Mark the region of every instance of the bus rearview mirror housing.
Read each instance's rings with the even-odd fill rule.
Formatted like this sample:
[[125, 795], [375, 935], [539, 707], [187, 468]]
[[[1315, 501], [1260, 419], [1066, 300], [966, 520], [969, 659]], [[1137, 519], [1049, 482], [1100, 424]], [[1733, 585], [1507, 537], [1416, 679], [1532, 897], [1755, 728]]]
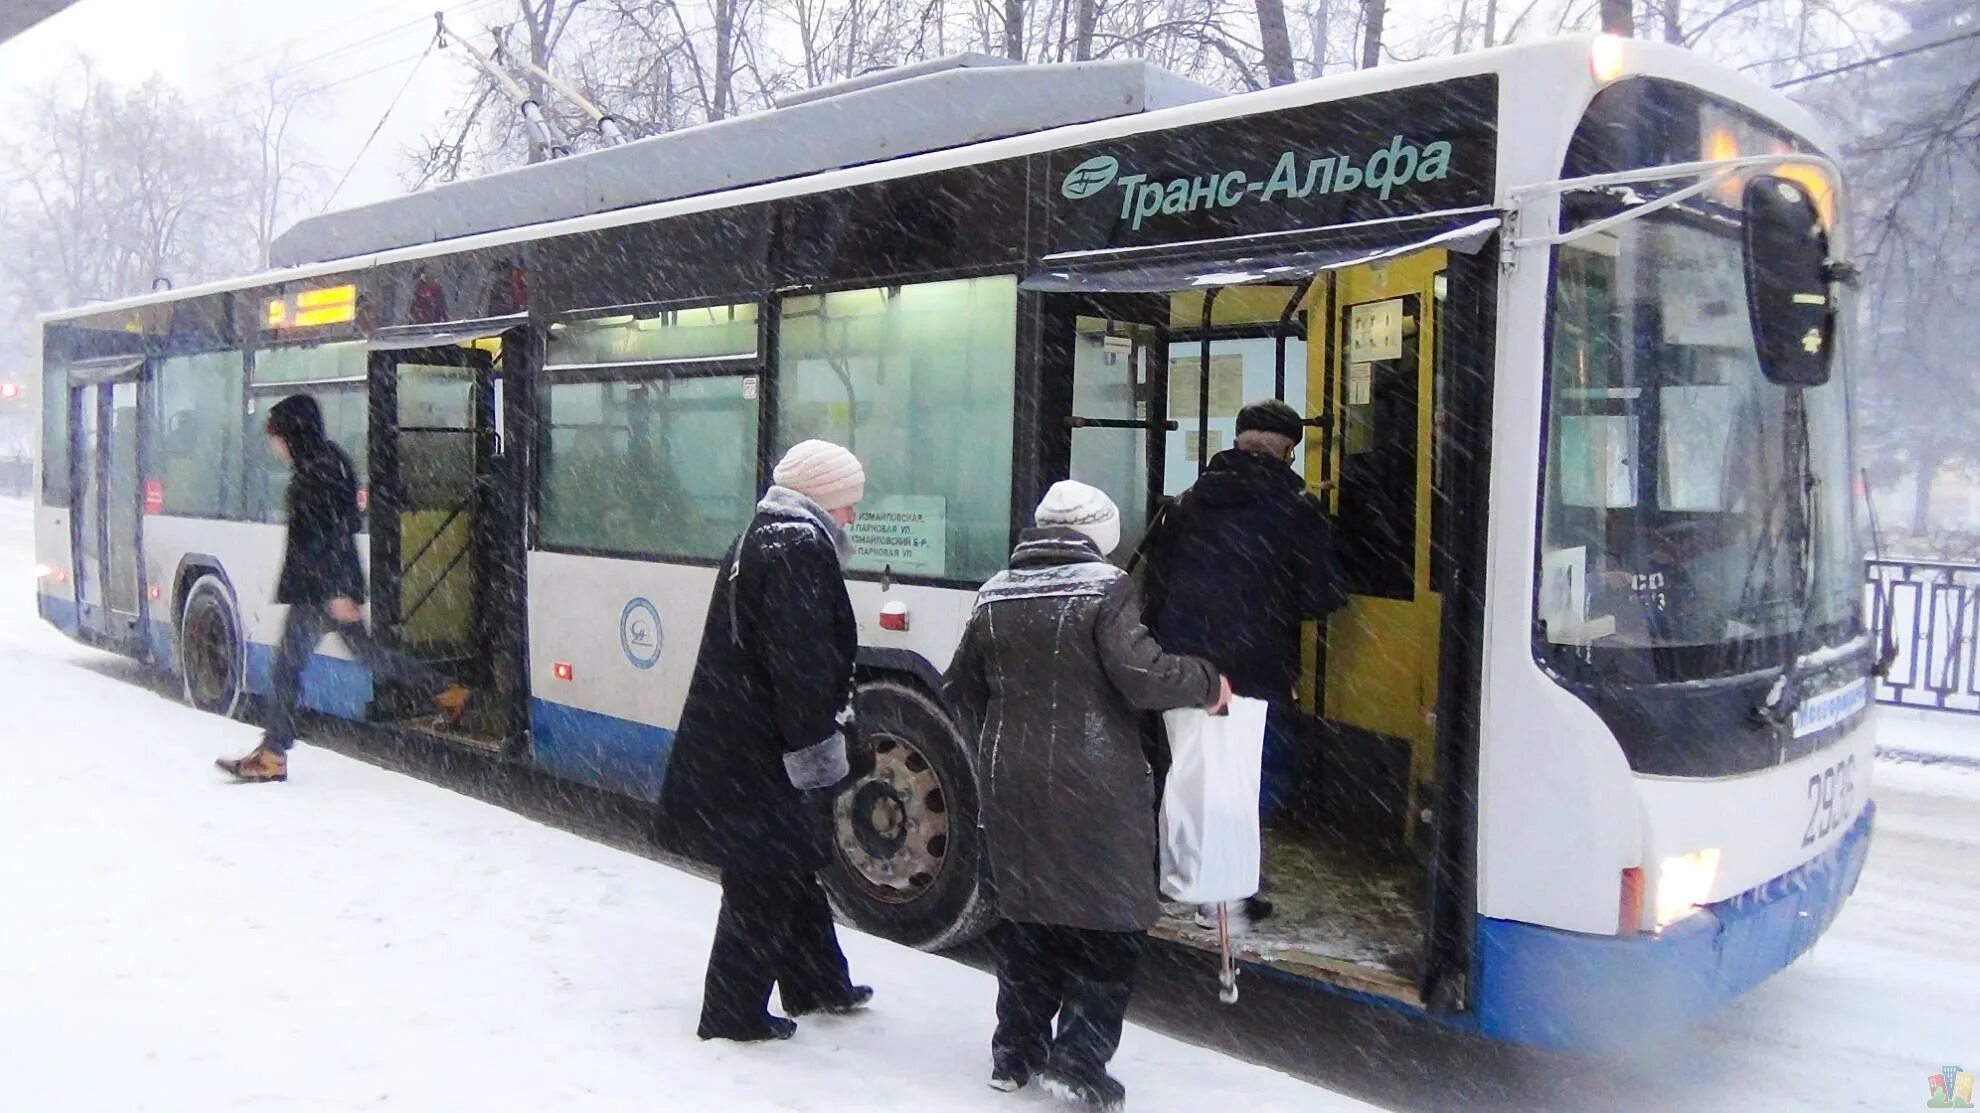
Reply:
[[1828, 265], [1829, 243], [1814, 199], [1805, 186], [1783, 177], [1761, 174], [1750, 181], [1743, 192], [1743, 264], [1750, 325], [1759, 364], [1768, 381], [1784, 386], [1817, 387], [1829, 381], [1834, 337], [1834, 316]]

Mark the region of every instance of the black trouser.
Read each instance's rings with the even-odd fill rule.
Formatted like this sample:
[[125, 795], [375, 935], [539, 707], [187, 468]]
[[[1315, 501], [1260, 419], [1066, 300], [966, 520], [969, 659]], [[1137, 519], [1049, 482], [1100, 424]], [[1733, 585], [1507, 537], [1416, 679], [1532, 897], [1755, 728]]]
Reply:
[[440, 678], [423, 664], [380, 645], [361, 621], [348, 624], [338, 622], [323, 604], [296, 604], [288, 609], [272, 671], [272, 698], [265, 725], [264, 746], [285, 754], [293, 745], [302, 691], [302, 675], [319, 641], [330, 632], [338, 633], [355, 658], [372, 672], [374, 679], [390, 678], [436, 691], [441, 687]]
[[839, 945], [827, 898], [815, 876], [775, 874], [726, 869], [721, 872], [722, 901], [706, 975], [700, 1032], [705, 1037], [750, 1036], [767, 1027], [769, 994], [777, 986], [785, 1013], [807, 1012], [846, 1001], [851, 991], [847, 961]]
[[1145, 937], [1141, 932], [1115, 932], [1007, 921], [999, 925], [997, 942], [997, 1025], [992, 1044], [993, 1064], [998, 1073], [1024, 1077], [1047, 1067], [1083, 1080], [1101, 1075], [1119, 1046], [1133, 978]]

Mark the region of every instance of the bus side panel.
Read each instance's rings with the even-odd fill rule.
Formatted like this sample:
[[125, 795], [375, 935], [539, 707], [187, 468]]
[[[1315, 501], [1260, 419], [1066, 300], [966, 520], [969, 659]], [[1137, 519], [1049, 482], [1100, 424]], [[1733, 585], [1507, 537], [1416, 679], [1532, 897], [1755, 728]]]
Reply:
[[[690, 682], [718, 570], [714, 568], [537, 551], [529, 554], [529, 666], [534, 760], [556, 776], [650, 800], [656, 798]], [[910, 655], [926, 665], [921, 678], [947, 667], [973, 605], [973, 590], [895, 584], [884, 592], [877, 582], [855, 581], [848, 584], [863, 647]], [[906, 631], [881, 627], [882, 608], [891, 602], [905, 606]]]
[[67, 508], [43, 506], [36, 502], [33, 519], [35, 560], [60, 573], [41, 577], [38, 582], [38, 612], [43, 619], [71, 637], [78, 636], [80, 629], [78, 612], [71, 572], [74, 566], [70, 528], [70, 512]]
[[655, 800], [689, 682], [717, 572], [715, 568], [533, 551], [528, 555], [530, 715], [534, 760], [556, 776], [650, 800]]
[[[282, 525], [157, 515], [146, 519], [144, 559], [148, 583], [159, 585], [164, 595], [151, 609], [147, 641], [156, 663], [170, 671], [177, 672], [176, 649], [181, 592], [198, 573], [182, 584], [178, 579], [188, 560], [212, 560], [231, 589], [246, 642], [246, 676], [249, 691], [260, 696], [270, 693], [274, 658], [287, 608], [273, 602], [284, 549], [285, 529]], [[304, 706], [319, 712], [349, 719], [363, 719], [373, 695], [370, 673], [354, 661], [339, 638], [326, 638], [320, 643], [304, 675]], [[357, 541], [361, 560], [368, 561], [369, 545], [362, 534]]]

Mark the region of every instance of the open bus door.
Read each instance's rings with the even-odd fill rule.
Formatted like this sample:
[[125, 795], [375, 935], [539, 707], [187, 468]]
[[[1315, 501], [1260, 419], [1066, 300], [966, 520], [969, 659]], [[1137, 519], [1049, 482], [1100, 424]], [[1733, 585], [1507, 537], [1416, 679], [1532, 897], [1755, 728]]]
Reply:
[[72, 365], [69, 374], [71, 488], [75, 493], [71, 521], [78, 618], [84, 640], [131, 653], [139, 649], [145, 616], [143, 570], [139, 555], [143, 495], [139, 478], [139, 408], [141, 359], [119, 359]]
[[[517, 742], [512, 698], [520, 676], [509, 648], [516, 625], [505, 606], [508, 567], [506, 539], [514, 486], [496, 481], [503, 464], [501, 342], [497, 337], [428, 334], [396, 341], [374, 341], [370, 361], [371, 433], [371, 552], [373, 625], [396, 646], [476, 691], [465, 720], [447, 732], [484, 748], [503, 749]], [[385, 693], [379, 711], [390, 719], [424, 713], [424, 693]]]
[[1336, 776], [1327, 787], [1329, 812], [1352, 817], [1353, 825], [1415, 850], [1427, 787], [1434, 782], [1442, 596], [1433, 580], [1432, 515], [1437, 425], [1436, 276], [1444, 269], [1445, 252], [1431, 249], [1390, 261], [1344, 269], [1335, 277], [1326, 375], [1311, 383], [1313, 409], [1336, 415], [1328, 451], [1314, 470], [1329, 498], [1350, 603], [1326, 622], [1324, 658], [1310, 672], [1322, 688], [1312, 703], [1336, 730]]

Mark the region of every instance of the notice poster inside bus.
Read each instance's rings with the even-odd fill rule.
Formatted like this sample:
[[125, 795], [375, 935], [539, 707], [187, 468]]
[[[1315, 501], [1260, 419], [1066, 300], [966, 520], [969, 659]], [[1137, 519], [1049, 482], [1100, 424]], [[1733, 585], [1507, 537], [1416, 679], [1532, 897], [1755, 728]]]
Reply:
[[848, 566], [867, 571], [889, 571], [898, 575], [940, 577], [946, 575], [946, 499], [939, 496], [894, 495], [877, 498], [859, 508], [859, 515], [850, 530], [855, 552]]

